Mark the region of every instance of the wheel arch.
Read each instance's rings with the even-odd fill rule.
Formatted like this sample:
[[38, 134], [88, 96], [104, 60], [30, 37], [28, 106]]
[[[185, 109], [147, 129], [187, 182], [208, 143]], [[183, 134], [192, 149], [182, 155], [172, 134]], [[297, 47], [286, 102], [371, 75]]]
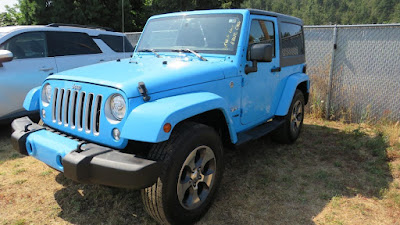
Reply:
[[309, 96], [309, 91], [310, 83], [308, 75], [304, 73], [297, 73], [288, 77], [285, 86], [279, 103], [277, 109], [275, 113], [276, 116], [285, 116], [287, 113], [295, 93], [296, 89], [299, 89], [303, 94], [305, 98], [305, 104], [307, 104]]
[[303, 93], [305, 102], [305, 106], [308, 102], [309, 98], [309, 91], [308, 86], [309, 82], [308, 81], [304, 81], [300, 83], [299, 83], [296, 89], [298, 89]]
[[225, 115], [221, 109], [212, 109], [214, 110], [207, 111], [197, 115], [193, 116], [182, 121], [177, 124], [183, 123], [187, 121], [190, 121], [206, 125], [213, 128], [219, 135], [224, 145], [229, 145], [233, 143], [230, 130], [228, 125], [227, 120]]
[[[205, 124], [212, 127], [222, 134], [222, 138], [228, 137], [232, 143], [237, 143], [237, 138], [232, 119], [229, 117], [227, 104], [223, 98], [213, 93], [205, 92], [192, 93], [169, 97], [142, 104], [131, 111], [125, 123], [120, 136], [130, 140], [153, 143], [158, 143], [168, 140], [176, 125], [184, 121], [192, 121]], [[167, 133], [163, 131], [163, 126], [167, 123], [171, 123], [171, 131]]]

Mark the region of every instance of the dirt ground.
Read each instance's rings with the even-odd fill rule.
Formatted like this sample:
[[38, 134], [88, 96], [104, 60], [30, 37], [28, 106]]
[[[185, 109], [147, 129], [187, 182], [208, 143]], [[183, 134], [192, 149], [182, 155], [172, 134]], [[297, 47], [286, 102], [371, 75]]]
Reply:
[[[306, 120], [300, 139], [294, 145], [282, 145], [272, 142], [268, 136], [246, 144], [234, 150], [226, 150], [225, 155], [225, 173], [219, 192], [211, 209], [198, 224], [400, 224], [400, 144], [390, 142], [386, 135], [373, 127], [318, 120]], [[63, 175], [31, 157], [24, 157], [13, 151], [9, 139], [10, 130], [8, 126], [0, 126], [0, 224], [154, 224], [153, 220], [145, 213], [140, 197], [140, 192], [94, 185], [79, 184], [66, 179]]]

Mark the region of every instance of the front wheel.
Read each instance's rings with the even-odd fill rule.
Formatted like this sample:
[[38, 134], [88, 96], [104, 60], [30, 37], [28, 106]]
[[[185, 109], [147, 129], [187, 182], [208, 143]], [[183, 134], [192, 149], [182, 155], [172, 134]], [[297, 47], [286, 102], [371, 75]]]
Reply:
[[273, 140], [282, 143], [290, 144], [296, 141], [300, 134], [302, 128], [304, 116], [304, 95], [300, 90], [296, 89], [296, 91], [292, 101], [287, 115], [282, 118], [284, 122], [282, 126], [272, 133]]
[[185, 122], [175, 128], [168, 141], [155, 145], [150, 151], [148, 156], [151, 159], [163, 162], [164, 168], [162, 173], [154, 185], [142, 190], [142, 198], [147, 212], [157, 221], [162, 224], [190, 224], [200, 219], [207, 211], [213, 199], [222, 177], [223, 169], [223, 150], [221, 141], [219, 136], [213, 128], [200, 124], [189, 122]]

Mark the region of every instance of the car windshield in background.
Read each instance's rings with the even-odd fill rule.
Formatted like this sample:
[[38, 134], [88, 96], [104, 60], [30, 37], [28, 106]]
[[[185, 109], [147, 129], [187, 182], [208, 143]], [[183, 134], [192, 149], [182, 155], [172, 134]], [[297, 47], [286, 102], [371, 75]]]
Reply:
[[225, 54], [235, 54], [242, 24], [242, 14], [208, 14], [206, 15], [188, 15], [155, 19], [150, 20], [145, 29], [138, 46], [137, 51], [145, 51], [149, 50], [162, 51], [184, 50], [188, 49], [202, 53]]
[[124, 36], [108, 35], [104, 34], [100, 34], [98, 37], [106, 43], [113, 51], [118, 52], [128, 52], [132, 53], [134, 50], [133, 46], [130, 43], [128, 39]]

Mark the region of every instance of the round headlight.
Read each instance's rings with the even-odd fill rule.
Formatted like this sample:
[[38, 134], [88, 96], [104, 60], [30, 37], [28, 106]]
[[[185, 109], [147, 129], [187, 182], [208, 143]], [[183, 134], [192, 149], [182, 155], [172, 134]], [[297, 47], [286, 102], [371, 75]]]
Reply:
[[42, 99], [43, 103], [46, 103], [43, 105], [47, 106], [50, 102], [51, 98], [51, 88], [50, 84], [47, 84], [43, 86], [42, 91]]
[[116, 94], [112, 96], [110, 100], [110, 109], [112, 114], [117, 120], [121, 120], [124, 118], [126, 111], [126, 104], [124, 99], [120, 94]]

